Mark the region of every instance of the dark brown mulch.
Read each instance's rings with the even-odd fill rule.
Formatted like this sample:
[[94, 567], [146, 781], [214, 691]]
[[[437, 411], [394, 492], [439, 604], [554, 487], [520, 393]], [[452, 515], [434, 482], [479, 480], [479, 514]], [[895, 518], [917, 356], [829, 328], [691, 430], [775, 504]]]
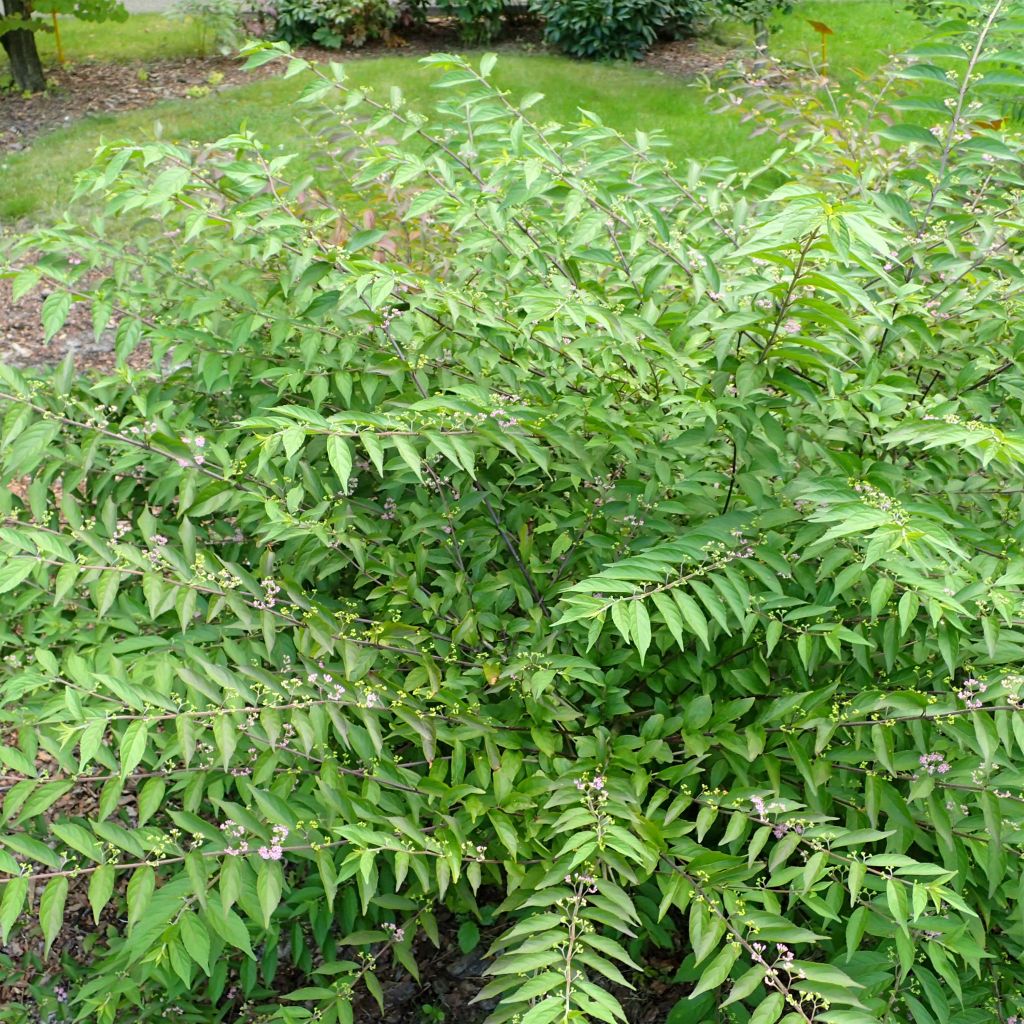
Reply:
[[[477, 949], [463, 955], [457, 941], [458, 920], [443, 911], [439, 916], [440, 948], [435, 948], [421, 932], [414, 942], [413, 951], [419, 970], [419, 980], [414, 978], [385, 951], [374, 970], [384, 998], [384, 1012], [361, 983], [354, 992], [353, 1008], [355, 1024], [481, 1024], [495, 1006], [495, 1000], [473, 1001], [489, 979], [485, 974], [489, 963], [482, 955], [500, 930], [487, 929]], [[17, 967], [0, 980], [0, 1020], [6, 1006], [33, 1006], [30, 986], [37, 985], [44, 991], [73, 987], [62, 967], [70, 962], [84, 967], [89, 963], [91, 939], [96, 933], [87, 899], [87, 879], [73, 878], [67, 901], [64, 925], [50, 954], [44, 955], [43, 941], [37, 925], [16, 928], [5, 951]], [[654, 950], [645, 963], [645, 973], [625, 972], [635, 987], [634, 991], [594, 979], [611, 990], [622, 1005], [629, 1024], [665, 1024], [676, 1004], [687, 996], [689, 987], [671, 980], [685, 954]], [[283, 992], [317, 983], [292, 966], [285, 950], [275, 982], [276, 990]], [[237, 1024], [252, 1024], [256, 1017], [236, 1005], [241, 1002], [232, 976], [225, 1000], [232, 1003], [226, 1019]], [[117, 918], [116, 900], [105, 908], [99, 928], [123, 931], [125, 922]], [[122, 896], [128, 873], [119, 880], [119, 892]]]
[[668, 75], [689, 78], [712, 74], [736, 59], [737, 54], [735, 50], [709, 44], [704, 41], [693, 39], [680, 40], [659, 43], [638, 63], [639, 67], [664, 73]]
[[211, 75], [223, 75], [218, 88], [240, 84], [255, 75], [279, 73], [280, 69], [269, 65], [252, 73], [243, 72], [240, 62], [233, 58], [214, 57], [148, 62], [107, 63], [90, 61], [51, 68], [48, 72], [50, 87], [47, 92], [28, 96], [0, 92], [0, 153], [16, 151], [25, 148], [35, 136], [66, 126], [85, 117], [141, 108], [164, 100], [185, 98], [190, 87], [208, 85]]
[[[484, 973], [490, 963], [482, 955], [501, 930], [487, 930], [478, 948], [463, 956], [456, 940], [458, 922], [449, 915], [441, 914], [439, 922], [441, 945], [437, 949], [421, 934], [414, 943], [414, 952], [420, 972], [420, 981], [413, 979], [404, 968], [388, 959], [380, 963], [377, 972], [386, 1004], [382, 1014], [376, 1003], [361, 987], [357, 990], [354, 1006], [356, 1024], [481, 1024], [495, 1006], [495, 1000], [472, 1002], [489, 979]], [[688, 994], [690, 987], [671, 981], [685, 954], [653, 950], [644, 962], [645, 973], [625, 972], [635, 989], [631, 990], [595, 979], [599, 984], [610, 989], [623, 1006], [629, 1024], [665, 1024], [674, 1006]]]
[[[48, 293], [45, 288], [35, 289], [15, 304], [12, 300], [10, 279], [0, 279], [0, 362], [23, 369], [40, 368], [57, 364], [70, 352], [78, 369], [111, 372], [115, 366], [113, 330], [106, 330], [99, 339], [95, 338], [90, 310], [86, 303], [74, 303], [64, 326], [49, 342], [45, 342], [41, 320], [41, 307]], [[138, 368], [147, 364], [148, 351], [143, 345], [129, 359], [130, 364]]]

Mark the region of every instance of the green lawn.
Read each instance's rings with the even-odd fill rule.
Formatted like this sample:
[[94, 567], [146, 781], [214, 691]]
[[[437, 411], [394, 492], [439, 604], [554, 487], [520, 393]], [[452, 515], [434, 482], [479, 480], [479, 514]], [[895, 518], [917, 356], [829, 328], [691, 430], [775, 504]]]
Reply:
[[[303, 150], [309, 143], [297, 126], [293, 100], [302, 87], [300, 80], [264, 80], [202, 98], [170, 101], [140, 111], [93, 117], [41, 138], [31, 148], [0, 162], [0, 220], [51, 218], [66, 200], [76, 173], [87, 164], [100, 140], [154, 138], [212, 140], [245, 124], [268, 144], [287, 150]], [[679, 79], [630, 67], [579, 63], [555, 56], [503, 55], [497, 65], [496, 80], [514, 96], [540, 91], [547, 97], [535, 110], [535, 116], [562, 121], [573, 119], [579, 106], [595, 111], [610, 124], [626, 131], [660, 129], [667, 137], [673, 159], [727, 157], [750, 167], [773, 148], [770, 138], [749, 139], [747, 129], [732, 117], [712, 115], [699, 88]], [[818, 36], [806, 22], [807, 17], [826, 22], [836, 32], [830, 39], [830, 66], [844, 85], [854, 85], [857, 71], [877, 67], [885, 50], [912, 42], [923, 29], [891, 0], [808, 0], [782, 20], [772, 43], [775, 52], [799, 56], [818, 46]], [[64, 42], [72, 60], [92, 54], [136, 58], [180, 52], [186, 44], [180, 23], [140, 14], [123, 26], [106, 27], [68, 22]], [[406, 56], [353, 61], [349, 75], [356, 84], [384, 90], [397, 83], [415, 105], [430, 106], [434, 73]], [[729, 29], [726, 37], [741, 38]]]
[[777, 19], [778, 31], [772, 34], [771, 48], [774, 53], [802, 58], [812, 54], [818, 59], [820, 52], [820, 35], [808, 24], [809, 20], [822, 22], [834, 31], [828, 38], [828, 71], [845, 86], [852, 87], [860, 80], [858, 72], [871, 72], [879, 67], [888, 53], [913, 45], [927, 33], [927, 28], [910, 14], [902, 0], [806, 0], [796, 4], [792, 12]]
[[[131, 15], [124, 23], [99, 23], [83, 21], [70, 17], [60, 17], [59, 25], [65, 56], [69, 61], [100, 60], [153, 60], [195, 56], [198, 51], [200, 39], [196, 25], [179, 18], [148, 14]], [[38, 48], [45, 64], [56, 60], [55, 39], [52, 32], [44, 31], [37, 35]], [[0, 79], [7, 74], [6, 57], [0, 51]], [[48, 17], [43, 24], [50, 25]]]
[[[75, 173], [87, 164], [100, 139], [151, 139], [158, 133], [165, 139], [212, 140], [237, 129], [244, 121], [265, 143], [288, 150], [309, 145], [297, 125], [298, 112], [290, 105], [302, 88], [301, 79], [263, 81], [194, 100], [173, 101], [125, 114], [97, 116], [41, 138], [29, 149], [9, 157], [0, 172], [8, 186], [0, 195], [0, 218], [46, 215], [69, 193]], [[563, 121], [575, 118], [577, 107], [589, 108], [617, 127], [645, 130], [660, 128], [668, 135], [674, 157], [725, 155], [751, 158], [772, 148], [766, 139], [753, 147], [747, 139], [748, 130], [732, 118], [711, 118], [699, 90], [653, 73], [624, 68], [582, 65], [554, 56], [505, 56], [501, 58], [494, 76], [500, 85], [519, 97], [540, 90], [547, 98], [534, 109], [535, 116]], [[398, 83], [413, 104], [425, 107], [435, 100], [431, 84], [439, 74], [408, 58], [392, 57], [352, 63], [351, 82], [383, 91]]]

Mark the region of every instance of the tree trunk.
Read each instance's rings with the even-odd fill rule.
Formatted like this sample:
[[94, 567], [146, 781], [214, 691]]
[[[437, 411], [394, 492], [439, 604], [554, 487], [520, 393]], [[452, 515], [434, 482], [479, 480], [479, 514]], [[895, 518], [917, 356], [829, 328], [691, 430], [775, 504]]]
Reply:
[[[8, 57], [14, 82], [18, 90], [24, 92], [39, 92], [45, 89], [45, 80], [41, 63], [37, 50], [34, 31], [26, 29], [7, 30], [0, 38]], [[29, 19], [30, 13], [26, 0], [3, 0], [3, 5], [7, 16]]]
[[764, 19], [756, 19], [754, 23], [755, 48], [758, 52], [759, 56], [763, 58], [767, 55], [769, 40], [769, 33], [767, 24]]

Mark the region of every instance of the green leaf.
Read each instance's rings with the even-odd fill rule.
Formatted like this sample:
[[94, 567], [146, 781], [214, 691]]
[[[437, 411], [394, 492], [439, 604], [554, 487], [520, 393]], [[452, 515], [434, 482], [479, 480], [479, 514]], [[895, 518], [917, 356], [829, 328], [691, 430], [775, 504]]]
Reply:
[[179, 920], [179, 932], [183, 947], [194, 962], [198, 964], [209, 977], [211, 973], [211, 965], [210, 961], [211, 947], [209, 932], [196, 915], [190, 911], [184, 911]]
[[97, 611], [100, 616], [106, 615], [114, 604], [120, 585], [120, 577], [117, 571], [111, 570], [105, 570], [95, 586], [95, 600]]
[[630, 601], [630, 631], [640, 656], [641, 665], [643, 664], [646, 653], [649, 648], [651, 640], [651, 627], [648, 613], [641, 600]]
[[104, 864], [92, 872], [89, 883], [88, 892], [88, 898], [93, 914], [94, 923], [99, 925], [102, 912], [112, 896], [114, 889], [116, 871], [113, 865]]
[[103, 854], [101, 846], [90, 831], [82, 826], [74, 823], [55, 823], [49, 827], [51, 832], [72, 849], [82, 853], [91, 860], [98, 863], [103, 862]]
[[915, 592], [908, 590], [902, 596], [898, 604], [898, 609], [901, 633], [905, 634], [908, 630], [917, 613], [919, 605], [919, 599]]
[[711, 962], [703, 969], [696, 985], [690, 995], [691, 1000], [702, 993], [718, 987], [725, 981], [739, 956], [741, 948], [738, 942], [728, 942]]
[[133, 873], [126, 890], [126, 899], [128, 914], [128, 930], [130, 934], [134, 927], [143, 917], [149, 907], [155, 888], [156, 878], [154, 869], [146, 864], [136, 869]]
[[348, 440], [335, 434], [330, 434], [327, 440], [327, 450], [330, 463], [339, 480], [342, 493], [347, 490], [353, 466], [353, 458], [351, 446]]
[[33, 562], [25, 559], [10, 562], [6, 565], [0, 567], [0, 594], [5, 593], [12, 590], [24, 581], [31, 573], [35, 566]]
[[888, 576], [881, 576], [875, 583], [872, 588], [870, 595], [870, 607], [872, 616], [878, 616], [887, 604], [894, 590], [894, 583]]
[[693, 633], [698, 636], [706, 648], [710, 650], [710, 644], [707, 621], [696, 601], [677, 587], [671, 591], [673, 597], [681, 612], [683, 619]]
[[138, 720], [130, 723], [123, 734], [119, 746], [119, 754], [121, 765], [121, 780], [125, 779], [131, 774], [141, 761], [148, 742], [148, 732], [147, 723], [143, 720]]
[[3, 893], [0, 902], [0, 942], [6, 944], [13, 926], [22, 914], [29, 888], [29, 878], [22, 876], [9, 879], [3, 883]]
[[272, 916], [280, 902], [283, 888], [283, 872], [279, 862], [264, 860], [260, 863], [256, 885], [257, 893], [263, 917], [263, 927], [269, 927]]
[[223, 912], [211, 905], [210, 909], [203, 915], [203, 919], [207, 921], [216, 933], [232, 947], [240, 950], [251, 959], [255, 960], [248, 932], [242, 919], [232, 909]]
[[765, 966], [755, 965], [743, 974], [733, 985], [727, 998], [722, 1002], [722, 1006], [744, 999], [748, 996], [761, 984], [765, 977], [766, 971]]
[[520, 1024], [550, 1024], [562, 1014], [564, 1008], [561, 1000], [554, 997], [549, 997], [536, 1004], [521, 1017]]
[[54, 291], [44, 300], [41, 310], [41, 318], [44, 329], [44, 341], [49, 342], [64, 325], [67, 319], [72, 303], [72, 297], [68, 292]]
[[68, 877], [61, 875], [49, 880], [40, 898], [39, 909], [39, 920], [45, 943], [44, 952], [48, 955], [53, 943], [63, 924], [63, 915], [69, 886]]
[[937, 147], [941, 144], [936, 137], [926, 129], [916, 125], [908, 124], [897, 124], [884, 127], [879, 129], [879, 134], [883, 137], [897, 142], [923, 145], [929, 147]]
[[675, 604], [665, 592], [655, 591], [652, 595], [652, 599], [656, 607], [661, 614], [675, 642], [681, 649], [685, 647], [682, 632], [682, 620]]
[[458, 930], [458, 941], [459, 947], [463, 954], [468, 954], [477, 947], [480, 941], [480, 932], [475, 922], [468, 920], [462, 923]]
[[783, 994], [774, 991], [765, 998], [757, 1007], [750, 1016], [748, 1024], [775, 1024], [781, 1014], [785, 1004]]

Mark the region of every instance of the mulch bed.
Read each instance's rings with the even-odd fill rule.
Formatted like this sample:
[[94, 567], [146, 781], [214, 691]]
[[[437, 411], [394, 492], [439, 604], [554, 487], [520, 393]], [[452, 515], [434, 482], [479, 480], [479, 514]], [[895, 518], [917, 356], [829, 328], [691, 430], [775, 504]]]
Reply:
[[[439, 913], [440, 948], [436, 948], [421, 933], [414, 942], [414, 954], [421, 975], [418, 981], [385, 953], [375, 970], [386, 1004], [383, 1013], [362, 984], [354, 992], [353, 1009], [357, 1024], [480, 1024], [494, 1007], [494, 1001], [473, 1002], [489, 979], [484, 973], [489, 963], [481, 956], [498, 931], [487, 931], [478, 949], [462, 955], [456, 937], [458, 923], [449, 913]], [[63, 927], [50, 954], [44, 956], [43, 941], [37, 926], [14, 929], [6, 952], [19, 967], [0, 980], [0, 1014], [6, 1005], [33, 1007], [30, 987], [36, 985], [45, 992], [72, 986], [62, 967], [62, 961], [89, 964], [91, 939], [97, 932], [87, 900], [87, 881], [85, 877], [71, 881]], [[690, 988], [672, 980], [684, 952], [653, 951], [643, 975], [635, 973], [631, 979], [637, 988], [630, 990], [595, 979], [614, 993], [624, 1007], [629, 1024], [664, 1024], [678, 1001], [685, 998]], [[291, 966], [287, 956], [282, 956], [276, 986], [282, 993], [310, 984], [310, 979]], [[254, 1016], [240, 1008], [241, 998], [233, 995], [219, 1008], [229, 1010], [226, 1019], [234, 1024], [253, 1024]], [[104, 909], [99, 931], [112, 927], [123, 932], [125, 922], [117, 918], [116, 900]], [[119, 881], [119, 894], [129, 877], [127, 872]]]
[[715, 73], [737, 58], [737, 51], [722, 47], [712, 47], [693, 39], [684, 39], [676, 41], [657, 43], [636, 66], [645, 69], [661, 72], [667, 75], [691, 79]]
[[233, 58], [214, 57], [146, 62], [127, 62], [121, 63], [87, 62], [51, 67], [47, 73], [50, 89], [46, 92], [26, 97], [0, 93], [0, 154], [26, 148], [36, 136], [64, 127], [83, 118], [141, 108], [166, 100], [185, 98], [188, 88], [207, 84], [211, 75], [224, 75], [217, 88], [241, 84], [262, 73], [263, 78], [281, 70], [270, 65], [251, 73], [242, 71], [241, 63]]
[[[472, 1002], [490, 978], [483, 974], [489, 965], [483, 954], [502, 929], [485, 931], [478, 949], [464, 955], [460, 952], [456, 935], [458, 921], [444, 911], [439, 916], [440, 948], [435, 948], [421, 933], [414, 944], [414, 952], [420, 972], [420, 981], [416, 982], [402, 966], [388, 959], [381, 963], [377, 972], [385, 998], [385, 1012], [381, 1014], [376, 1004], [360, 986], [354, 999], [355, 1021], [361, 1024], [480, 1024], [494, 1007], [497, 1001]], [[645, 972], [624, 972], [636, 989], [631, 990], [607, 983], [598, 976], [592, 980], [613, 992], [623, 1006], [629, 1024], [665, 1024], [676, 1002], [686, 997], [691, 988], [672, 980], [686, 953], [651, 949], [644, 962]]]
[[47, 294], [44, 288], [37, 289], [25, 296], [16, 304], [12, 301], [10, 280], [0, 279], [0, 361], [22, 369], [38, 368], [57, 364], [70, 352], [78, 368], [110, 372], [115, 366], [112, 333], [107, 331], [98, 341], [94, 336], [91, 313], [86, 303], [73, 303], [66, 324], [49, 342], [45, 342], [41, 319], [41, 308]]

